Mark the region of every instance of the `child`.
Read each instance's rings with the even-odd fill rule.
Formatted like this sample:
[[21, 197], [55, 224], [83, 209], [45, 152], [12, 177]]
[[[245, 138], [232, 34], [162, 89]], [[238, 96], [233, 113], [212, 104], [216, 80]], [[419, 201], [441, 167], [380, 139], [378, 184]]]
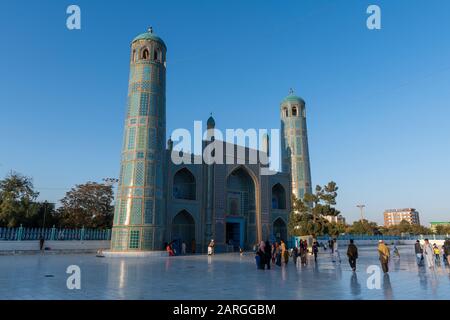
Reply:
[[440, 250], [436, 244], [434, 242], [433, 247], [433, 251], [435, 255], [435, 258], [436, 264], [440, 265]]

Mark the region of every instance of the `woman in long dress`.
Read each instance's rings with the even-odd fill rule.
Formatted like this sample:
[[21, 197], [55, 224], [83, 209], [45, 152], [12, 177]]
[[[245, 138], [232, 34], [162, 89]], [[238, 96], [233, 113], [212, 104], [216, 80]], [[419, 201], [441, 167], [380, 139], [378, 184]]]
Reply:
[[434, 252], [434, 251], [428, 239], [425, 239], [425, 243], [423, 247], [423, 251], [424, 257], [426, 261], [429, 268], [434, 268], [435, 263]]

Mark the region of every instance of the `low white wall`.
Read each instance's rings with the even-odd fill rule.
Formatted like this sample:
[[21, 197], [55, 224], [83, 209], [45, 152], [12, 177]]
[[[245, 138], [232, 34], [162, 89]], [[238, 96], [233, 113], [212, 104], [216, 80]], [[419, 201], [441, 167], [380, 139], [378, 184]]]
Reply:
[[[71, 251], [69, 250], [80, 251], [96, 251], [100, 249], [104, 249], [105, 250], [110, 248], [110, 240], [93, 240], [77, 241], [79, 240], [71, 241], [69, 240], [65, 241], [49, 240], [44, 242], [44, 247], [50, 248], [50, 251], [56, 250]], [[31, 241], [26, 240], [22, 241], [0, 241], [0, 252], [19, 251], [39, 251], [39, 241], [37, 240]]]

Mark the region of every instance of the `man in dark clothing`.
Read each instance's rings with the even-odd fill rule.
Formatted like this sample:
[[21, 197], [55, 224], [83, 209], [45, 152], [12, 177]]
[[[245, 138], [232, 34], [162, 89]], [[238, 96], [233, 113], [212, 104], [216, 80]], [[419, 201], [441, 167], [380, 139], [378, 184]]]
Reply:
[[44, 250], [44, 244], [45, 240], [43, 236], [44, 235], [41, 235], [39, 241], [40, 247], [40, 251]]
[[265, 242], [261, 241], [261, 244], [260, 244], [256, 253], [257, 258], [258, 257], [257, 261], [257, 265], [258, 269], [264, 270], [265, 264], [266, 266], [265, 255], [266, 255], [265, 250]]
[[415, 246], [416, 262], [419, 267], [422, 263], [423, 257], [423, 250], [420, 244], [420, 241], [418, 240], [416, 240]]
[[353, 272], [357, 271], [356, 270], [356, 260], [358, 257], [358, 250], [355, 244], [353, 239], [350, 239], [350, 242], [348, 246], [347, 254], [349, 261], [349, 263], [351, 267]]
[[317, 262], [317, 258], [319, 247], [318, 243], [315, 241], [313, 244], [312, 249], [314, 257], [315, 262]]
[[295, 246], [292, 251], [292, 254], [294, 265], [298, 264], [297, 263], [297, 259], [299, 254], [298, 252], [298, 248], [299, 247]]
[[449, 265], [450, 267], [450, 239], [448, 238], [446, 238], [443, 246], [444, 252], [444, 254], [447, 260], [447, 265]]

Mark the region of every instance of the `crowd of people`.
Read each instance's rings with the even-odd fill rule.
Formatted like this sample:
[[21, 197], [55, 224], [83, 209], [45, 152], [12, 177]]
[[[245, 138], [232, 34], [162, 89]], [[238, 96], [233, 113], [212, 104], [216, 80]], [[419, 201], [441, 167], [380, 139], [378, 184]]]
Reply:
[[[271, 265], [275, 265], [279, 267], [283, 265], [287, 265], [291, 256], [294, 264], [296, 265], [299, 257], [301, 266], [306, 266], [308, 262], [308, 254], [314, 257], [314, 262], [317, 262], [318, 253], [320, 248], [327, 251], [327, 245], [313, 241], [311, 248], [309, 251], [307, 240], [302, 240], [289, 251], [285, 242], [282, 240], [272, 244], [268, 241], [262, 241], [254, 247], [256, 255], [255, 256], [257, 268], [262, 270], [267, 269], [271, 269]], [[431, 268], [441, 264], [441, 256], [443, 265], [450, 265], [450, 240], [448, 237], [440, 248], [435, 242], [432, 246], [429, 239], [425, 239], [423, 246], [418, 239], [415, 245], [415, 252], [418, 266], [426, 265]], [[391, 248], [383, 240], [379, 240], [377, 251], [382, 270], [385, 274], [389, 272], [389, 263], [391, 259]], [[351, 239], [347, 247], [347, 256], [349, 264], [353, 272], [356, 272], [356, 267], [358, 256], [358, 249], [353, 240]], [[337, 239], [330, 239], [327, 244], [330, 249], [331, 259], [333, 263], [341, 263], [341, 258]], [[394, 243], [392, 243], [392, 251], [394, 257], [400, 258], [400, 252]]]
[[271, 244], [269, 241], [262, 241], [258, 244], [254, 246], [256, 263], [258, 269], [271, 269], [271, 264], [280, 267], [289, 263], [291, 257], [296, 266], [299, 258], [301, 266], [306, 266], [308, 262], [307, 257], [309, 253], [314, 256], [314, 260], [317, 261], [317, 257], [320, 245], [317, 241], [314, 241], [310, 252], [308, 248], [308, 244], [306, 240], [300, 240], [293, 248], [289, 249], [284, 241], [280, 240]]
[[448, 237], [440, 248], [436, 243], [431, 244], [428, 238], [424, 240], [424, 246], [421, 245], [419, 240], [416, 241], [415, 246], [416, 262], [418, 266], [423, 266], [426, 264], [431, 270], [437, 265], [441, 265], [441, 255], [442, 257], [442, 264], [450, 266], [450, 240]]
[[[325, 251], [329, 248], [332, 263], [341, 263], [341, 258], [337, 239], [331, 239], [326, 243], [320, 243], [315, 240], [313, 241], [310, 249], [309, 249], [307, 240], [300, 240], [293, 248], [289, 249], [286, 243], [282, 240], [271, 243], [268, 241], [262, 241], [254, 246], [255, 257], [257, 268], [262, 270], [269, 269], [274, 265], [281, 267], [288, 264], [291, 257], [294, 265], [298, 265], [298, 260], [300, 257], [300, 265], [305, 267], [308, 263], [308, 254], [314, 257], [314, 262], [317, 262], [319, 250]], [[442, 264], [450, 266], [450, 238], [446, 238], [444, 244], [440, 247], [435, 243], [431, 244], [429, 239], [424, 239], [423, 246], [418, 239], [414, 246], [414, 250], [418, 267], [425, 266], [425, 265], [432, 269]], [[385, 274], [389, 272], [389, 263], [391, 259], [391, 249], [383, 240], [379, 240], [377, 251], [382, 270]], [[169, 256], [182, 255], [186, 255], [186, 242], [178, 240], [165, 244]], [[346, 253], [349, 264], [353, 272], [356, 272], [356, 267], [358, 256], [358, 249], [353, 240], [351, 239], [348, 244]], [[214, 254], [215, 243], [212, 238], [209, 243], [207, 252], [210, 256]], [[392, 242], [393, 257], [401, 258], [398, 248]], [[193, 240], [191, 246], [191, 252], [195, 254], [195, 240]], [[239, 252], [243, 254], [242, 247]]]

